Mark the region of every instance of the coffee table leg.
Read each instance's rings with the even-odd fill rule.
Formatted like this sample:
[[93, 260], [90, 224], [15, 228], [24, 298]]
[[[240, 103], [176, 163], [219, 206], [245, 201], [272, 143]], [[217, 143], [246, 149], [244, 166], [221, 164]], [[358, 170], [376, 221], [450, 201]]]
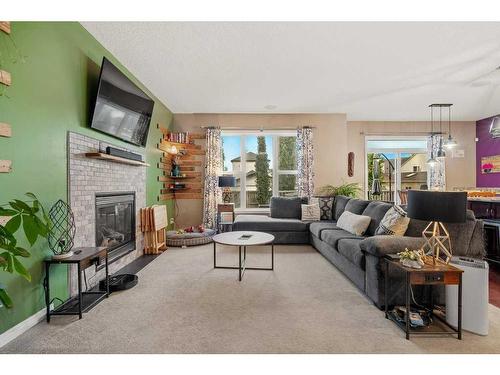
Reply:
[[242, 246], [239, 246], [239, 281], [243, 280], [242, 279], [242, 254], [241, 250]]
[[271, 270], [274, 270], [274, 245], [275, 244], [271, 243]]
[[213, 256], [214, 268], [216, 268], [216, 243], [214, 240], [213, 245]]

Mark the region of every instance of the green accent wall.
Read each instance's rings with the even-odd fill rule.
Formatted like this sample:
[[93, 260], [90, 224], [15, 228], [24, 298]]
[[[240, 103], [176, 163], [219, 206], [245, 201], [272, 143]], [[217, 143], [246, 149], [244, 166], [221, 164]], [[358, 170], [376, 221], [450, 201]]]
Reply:
[[[156, 180], [160, 173], [156, 166], [161, 154], [155, 147], [162, 135], [155, 125], [159, 122], [169, 129], [173, 115], [166, 106], [157, 99], [122, 65], [77, 22], [13, 22], [11, 38], [26, 60], [14, 62], [15, 50], [9, 36], [0, 32], [0, 68], [12, 73], [12, 86], [5, 91], [6, 96], [0, 96], [0, 122], [12, 124], [12, 138], [0, 138], [0, 159], [12, 160], [12, 173], [0, 173], [0, 205], [13, 198], [23, 198], [24, 192], [34, 192], [47, 209], [58, 199], [67, 200], [67, 168], [66, 139], [68, 131], [74, 131], [146, 154], [146, 161], [151, 164], [147, 171], [147, 205], [156, 204], [161, 184]], [[156, 101], [146, 149], [128, 144], [94, 131], [88, 127], [92, 98], [95, 94], [100, 66], [104, 55]], [[0, 282], [6, 286], [14, 301], [13, 309], [0, 308], [0, 334], [37, 312], [45, 307], [42, 281], [43, 275], [42, 260], [51, 253], [46, 242], [39, 240], [31, 250], [32, 256], [24, 261], [33, 276], [31, 284], [20, 277], [0, 271]], [[52, 296], [67, 298], [67, 275], [65, 266], [56, 266], [51, 275], [51, 286]], [[167, 202], [170, 218], [173, 208], [172, 202]]]

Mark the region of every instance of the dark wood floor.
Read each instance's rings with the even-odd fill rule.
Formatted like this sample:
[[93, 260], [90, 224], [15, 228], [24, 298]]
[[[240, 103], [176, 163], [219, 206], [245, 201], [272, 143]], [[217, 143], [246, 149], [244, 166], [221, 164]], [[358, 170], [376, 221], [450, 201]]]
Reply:
[[490, 303], [498, 307], [500, 307], [500, 266], [495, 266], [497, 267], [490, 267], [489, 278], [489, 303]]
[[498, 266], [496, 267], [491, 267], [490, 270], [490, 302], [491, 304], [497, 306], [495, 307], [500, 307], [500, 267]]

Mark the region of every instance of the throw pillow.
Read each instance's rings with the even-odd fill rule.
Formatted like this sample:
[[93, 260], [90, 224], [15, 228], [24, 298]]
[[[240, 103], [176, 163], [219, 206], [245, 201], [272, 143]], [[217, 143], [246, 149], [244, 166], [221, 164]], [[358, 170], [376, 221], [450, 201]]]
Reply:
[[352, 213], [348, 211], [344, 211], [339, 218], [336, 225], [340, 228], [350, 233], [360, 236], [364, 234], [369, 226], [371, 219], [369, 216], [360, 215]]
[[318, 203], [314, 203], [309, 205], [303, 204], [301, 205], [302, 215], [302, 221], [319, 221], [320, 219], [320, 208]]
[[403, 236], [407, 229], [411, 218], [406, 217], [406, 212], [399, 206], [395, 205], [387, 211], [375, 232], [375, 235], [388, 235]]
[[333, 218], [333, 206], [335, 198], [333, 197], [314, 197], [316, 198], [311, 198], [311, 200], [310, 204], [311, 204], [313, 200], [317, 200], [318, 203], [320, 208], [320, 220], [332, 220]]

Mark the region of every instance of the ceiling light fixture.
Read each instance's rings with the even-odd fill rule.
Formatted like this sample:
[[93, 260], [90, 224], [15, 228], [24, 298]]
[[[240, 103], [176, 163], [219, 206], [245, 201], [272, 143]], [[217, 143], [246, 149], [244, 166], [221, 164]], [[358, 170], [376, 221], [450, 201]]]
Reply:
[[433, 105], [430, 105], [431, 111], [431, 153], [430, 157], [427, 161], [426, 163], [431, 167], [435, 165], [437, 162], [437, 161], [434, 157], [434, 135], [433, 116]]
[[457, 146], [457, 144], [456, 140], [452, 137], [451, 132], [451, 108], [452, 104], [449, 104], [448, 109], [448, 136], [447, 140], [444, 143], [444, 147], [449, 150], [452, 149]]
[[439, 135], [439, 147], [437, 153], [437, 159], [444, 159], [446, 156], [446, 154], [444, 150], [443, 149], [442, 122], [442, 108], [440, 105], [439, 110]]

